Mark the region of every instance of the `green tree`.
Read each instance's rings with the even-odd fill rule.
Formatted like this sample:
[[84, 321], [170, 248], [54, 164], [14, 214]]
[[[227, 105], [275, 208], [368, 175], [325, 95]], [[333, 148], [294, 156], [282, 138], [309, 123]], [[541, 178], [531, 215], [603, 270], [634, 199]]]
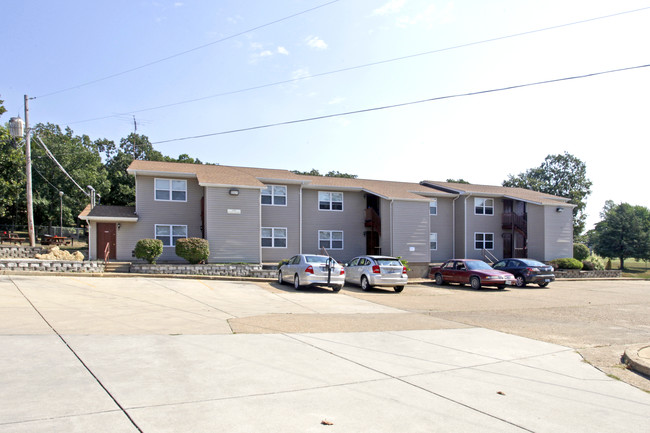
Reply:
[[[7, 126], [3, 125], [0, 128], [0, 222], [5, 223], [18, 223], [17, 218], [19, 213], [24, 219], [25, 211], [25, 191], [24, 174], [25, 160], [22, 147], [18, 144], [21, 139], [15, 139], [11, 137]], [[3, 105], [4, 101], [0, 99], [0, 116], [7, 111]]]
[[323, 176], [317, 169], [313, 169], [309, 171], [292, 170], [293, 173], [301, 175], [318, 176], [333, 177], [346, 178], [350, 178], [355, 179], [359, 176], [355, 175], [346, 173], [342, 173], [338, 171], [333, 170], [328, 172]]
[[461, 178], [462, 179], [447, 179], [446, 182], [451, 183], [468, 184], [470, 184], [471, 183], [467, 181]]
[[586, 163], [566, 152], [564, 154], [548, 155], [539, 167], [530, 169], [516, 176], [508, 175], [508, 179], [501, 184], [507, 187], [519, 187], [566, 198], [576, 206], [573, 210], [573, 226], [574, 236], [580, 235], [585, 227], [586, 216], [585, 212], [587, 196], [591, 193], [592, 182], [586, 177]]
[[624, 269], [624, 261], [628, 258], [634, 258], [638, 260], [650, 260], [650, 210], [642, 206], [635, 206], [625, 203], [615, 205], [612, 201], [608, 201], [605, 206], [601, 215], [602, 220], [596, 224], [591, 237], [595, 252], [603, 257], [618, 258], [620, 262], [620, 269]]

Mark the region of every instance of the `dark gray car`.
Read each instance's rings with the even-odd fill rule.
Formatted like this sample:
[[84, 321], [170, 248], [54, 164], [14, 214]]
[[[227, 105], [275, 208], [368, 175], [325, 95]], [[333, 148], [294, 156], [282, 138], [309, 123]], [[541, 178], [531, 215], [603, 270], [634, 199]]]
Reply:
[[527, 283], [537, 284], [541, 287], [545, 287], [551, 282], [555, 280], [554, 270], [552, 266], [543, 263], [536, 260], [524, 258], [521, 259], [509, 258], [500, 261], [494, 264], [492, 268], [512, 273], [516, 279], [516, 285], [523, 288]]

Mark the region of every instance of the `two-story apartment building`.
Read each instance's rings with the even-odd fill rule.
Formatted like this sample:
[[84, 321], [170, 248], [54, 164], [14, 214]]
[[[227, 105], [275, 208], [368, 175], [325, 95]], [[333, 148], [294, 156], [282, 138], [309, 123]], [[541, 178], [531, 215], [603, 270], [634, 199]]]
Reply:
[[418, 183], [297, 175], [288, 170], [144, 161], [135, 160], [127, 170], [136, 180], [136, 208], [105, 206], [88, 207], [78, 216], [89, 223], [89, 258], [110, 258], [118, 260], [135, 260], [132, 253], [138, 239], [157, 238], [163, 242], [164, 252], [158, 261], [182, 261], [174, 252], [175, 239], [198, 236], [207, 239], [210, 245], [209, 263], [247, 262], [252, 263], [272, 263], [299, 253], [318, 253], [325, 250], [340, 262], [361, 254], [382, 254], [403, 257], [413, 264], [427, 264], [453, 258], [483, 258], [486, 251], [499, 258], [507, 256], [533, 257], [543, 261], [572, 255], [572, 206], [566, 199], [521, 189], [425, 181]]

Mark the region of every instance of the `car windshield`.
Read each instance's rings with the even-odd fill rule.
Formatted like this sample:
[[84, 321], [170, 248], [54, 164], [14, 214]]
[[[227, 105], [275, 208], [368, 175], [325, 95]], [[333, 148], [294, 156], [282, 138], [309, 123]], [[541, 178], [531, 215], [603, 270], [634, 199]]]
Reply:
[[538, 261], [530, 259], [521, 259], [521, 260], [525, 265], [530, 266], [547, 266], [542, 263]]
[[324, 256], [305, 256], [305, 259], [307, 263], [324, 263], [327, 261], [328, 257]]
[[466, 261], [467, 268], [471, 270], [488, 270], [492, 269], [488, 264], [482, 261], [468, 261], [467, 263]]
[[390, 258], [377, 258], [379, 259], [375, 259], [378, 265], [383, 266], [402, 266], [398, 259]]

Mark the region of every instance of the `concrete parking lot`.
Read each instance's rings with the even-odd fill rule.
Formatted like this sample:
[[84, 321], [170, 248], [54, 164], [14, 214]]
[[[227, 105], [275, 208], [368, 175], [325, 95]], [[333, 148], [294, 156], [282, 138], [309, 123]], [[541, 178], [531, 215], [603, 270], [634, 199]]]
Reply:
[[[641, 386], [621, 376], [625, 370], [615, 365], [612, 354], [627, 343], [650, 341], [648, 282], [556, 282], [547, 289], [471, 290], [452, 286], [410, 285], [400, 294], [380, 289], [367, 292], [348, 286], [336, 295], [325, 289], [299, 291], [279, 284], [172, 278], [103, 278], [0, 275], [0, 341], [4, 350], [0, 362], [0, 432], [277, 432], [339, 431], [344, 432], [486, 431], [587, 432], [650, 431], [650, 395], [640, 389], [647, 379], [636, 376]], [[603, 365], [616, 369], [609, 377]]]

